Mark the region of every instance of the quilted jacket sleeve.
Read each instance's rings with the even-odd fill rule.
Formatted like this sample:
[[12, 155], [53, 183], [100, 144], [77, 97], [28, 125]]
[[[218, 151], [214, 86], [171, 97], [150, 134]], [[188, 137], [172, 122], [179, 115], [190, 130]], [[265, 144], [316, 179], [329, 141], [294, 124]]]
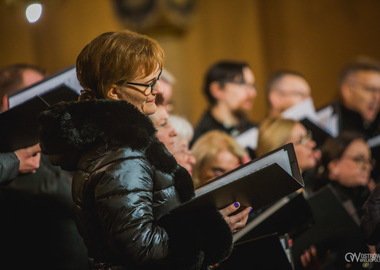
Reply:
[[105, 171], [102, 174], [95, 190], [95, 197], [97, 210], [102, 229], [105, 233], [104, 237], [107, 241], [108, 248], [121, 257], [132, 261], [138, 264], [143, 264], [160, 261], [166, 257], [168, 252], [168, 236], [165, 230], [161, 227], [156, 225], [153, 214], [153, 183], [152, 179], [154, 174], [152, 167], [145, 160], [137, 158], [132, 158], [114, 164]]
[[19, 167], [19, 161], [16, 155], [12, 152], [8, 153], [0, 153], [0, 185], [4, 185], [8, 183], [17, 176]]

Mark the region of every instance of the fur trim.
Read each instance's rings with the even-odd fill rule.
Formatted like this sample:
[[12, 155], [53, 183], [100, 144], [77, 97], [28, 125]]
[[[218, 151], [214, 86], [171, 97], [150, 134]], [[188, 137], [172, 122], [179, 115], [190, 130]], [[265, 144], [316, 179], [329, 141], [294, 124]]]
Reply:
[[111, 149], [124, 147], [128, 147], [132, 149], [145, 152], [147, 158], [152, 165], [161, 171], [172, 174], [176, 171], [177, 163], [174, 157], [170, 154], [162, 143], [158, 141], [155, 135], [156, 131], [150, 119], [139, 111], [132, 105], [124, 101], [104, 100], [92, 100], [79, 102], [58, 103], [42, 113], [39, 118], [39, 132], [40, 142], [43, 153], [48, 154], [54, 165], [58, 165], [67, 170], [75, 170], [78, 159], [83, 152], [96, 145], [105, 145], [106, 149]]
[[90, 100], [92, 101], [72, 102], [66, 103], [62, 102], [55, 105], [40, 115], [39, 120], [40, 127], [39, 134], [43, 152], [49, 154], [56, 154], [67, 151], [67, 149], [76, 150], [82, 150], [96, 144], [106, 144], [108, 148], [119, 147], [129, 147], [133, 149], [140, 150], [147, 146], [154, 136], [156, 131], [150, 119], [141, 113], [132, 105], [124, 101], [104, 100]]
[[174, 175], [175, 187], [177, 191], [179, 191], [180, 198], [182, 202], [188, 201], [190, 199], [194, 196], [194, 188], [193, 181], [186, 169], [178, 165], [177, 169]]

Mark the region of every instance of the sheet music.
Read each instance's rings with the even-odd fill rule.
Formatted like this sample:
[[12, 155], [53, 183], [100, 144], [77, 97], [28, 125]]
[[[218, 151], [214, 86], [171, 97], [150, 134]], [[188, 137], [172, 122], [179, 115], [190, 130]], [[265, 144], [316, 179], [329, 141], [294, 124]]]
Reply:
[[82, 88], [80, 85], [76, 75], [76, 68], [72, 67], [66, 71], [45, 80], [18, 93], [9, 97], [8, 100], [9, 108], [12, 108], [36, 96], [41, 95], [48, 92], [52, 89], [58, 86], [63, 84], [65, 85], [80, 95], [80, 91]]
[[288, 118], [296, 120], [301, 120], [305, 118], [307, 118], [314, 122], [317, 122], [317, 116], [316, 112], [312, 98], [309, 97], [303, 101], [293, 106], [282, 113], [283, 118]]
[[235, 138], [239, 145], [245, 148], [248, 147], [254, 150], [255, 150], [257, 146], [258, 134], [258, 128], [254, 127], [242, 133]]
[[333, 107], [331, 106], [327, 106], [326, 108], [322, 109], [317, 112], [317, 123], [327, 131], [331, 136], [336, 137], [339, 135], [338, 124], [338, 115], [333, 113]]
[[195, 192], [195, 196], [200, 196], [218, 187], [225, 185], [234, 181], [238, 178], [241, 178], [261, 169], [270, 165], [276, 163], [285, 170], [288, 174], [292, 175], [291, 167], [287, 150], [282, 149], [268, 156], [262, 158], [236, 171], [229, 174], [224, 177], [210, 183], [202, 187], [198, 188]]
[[371, 138], [367, 140], [368, 147], [372, 148], [380, 145], [380, 135], [378, 135], [376, 136]]

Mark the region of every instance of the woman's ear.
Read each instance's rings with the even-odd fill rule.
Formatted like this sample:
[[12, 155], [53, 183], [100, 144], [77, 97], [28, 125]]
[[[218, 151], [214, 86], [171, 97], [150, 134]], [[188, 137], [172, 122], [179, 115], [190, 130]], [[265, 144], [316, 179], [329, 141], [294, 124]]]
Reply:
[[107, 92], [107, 98], [115, 100], [121, 100], [120, 89], [115, 85], [113, 85]]

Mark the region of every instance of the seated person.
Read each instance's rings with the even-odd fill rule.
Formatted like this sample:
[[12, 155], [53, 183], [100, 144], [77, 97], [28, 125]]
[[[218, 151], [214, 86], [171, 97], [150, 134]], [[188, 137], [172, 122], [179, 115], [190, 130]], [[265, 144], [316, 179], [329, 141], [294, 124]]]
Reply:
[[218, 130], [214, 130], [206, 133], [198, 139], [191, 149], [196, 160], [196, 164], [193, 167], [193, 179], [195, 187], [196, 188], [216, 177], [221, 175], [249, 161], [250, 159], [248, 154], [245, 149], [240, 146], [235, 140], [235, 139], [226, 133]]

